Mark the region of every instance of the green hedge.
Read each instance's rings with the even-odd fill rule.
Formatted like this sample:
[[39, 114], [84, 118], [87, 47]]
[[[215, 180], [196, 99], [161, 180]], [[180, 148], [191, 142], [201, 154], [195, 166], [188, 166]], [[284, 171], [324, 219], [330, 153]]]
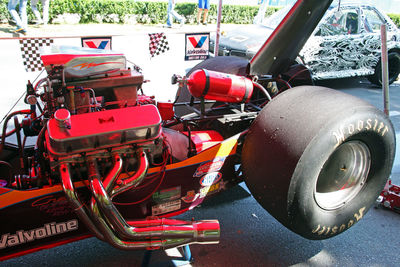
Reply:
[[[165, 23], [167, 16], [167, 2], [151, 2], [127, 0], [51, 0], [50, 5], [50, 23], [60, 14], [80, 14], [80, 23], [105, 22], [114, 22], [125, 23], [129, 17], [134, 17], [138, 23], [152, 24]], [[258, 10], [258, 6], [246, 6], [224, 5], [222, 11], [222, 23], [236, 23], [240, 24], [247, 23], [251, 23]], [[185, 17], [189, 23], [194, 23], [196, 18], [197, 8], [197, 3], [177, 3], [175, 9], [177, 12]], [[11, 18], [7, 9], [8, 0], [0, 0], [0, 22], [6, 22]], [[211, 5], [208, 18], [210, 22], [215, 22], [217, 17], [217, 5]], [[34, 17], [28, 6], [28, 19], [33, 21]], [[269, 8], [267, 12], [271, 14], [277, 10], [276, 8]], [[39, 1], [39, 10], [41, 8]]]
[[[51, 0], [50, 5], [50, 23], [61, 14], [80, 14], [80, 23], [94, 23], [98, 22], [121, 23], [126, 23], [133, 18], [137, 23], [154, 24], [165, 23], [167, 14], [167, 2], [151, 2], [128, 0]], [[251, 23], [258, 10], [258, 6], [246, 6], [224, 5], [222, 9], [222, 23], [231, 23], [242, 24]], [[186, 18], [189, 23], [195, 23], [197, 10], [197, 3], [177, 3], [175, 10]], [[10, 17], [7, 7], [8, 0], [0, 0], [0, 22], [7, 23]], [[211, 5], [208, 18], [209, 22], [215, 23], [217, 16], [217, 5]], [[400, 26], [400, 14], [388, 14], [397, 26]], [[29, 21], [34, 20], [34, 17], [28, 3], [28, 15]], [[276, 8], [269, 8], [266, 13], [271, 14], [277, 10]], [[39, 8], [41, 9], [40, 4], [39, 0]]]
[[399, 29], [400, 27], [400, 14], [387, 14], [396, 25]]

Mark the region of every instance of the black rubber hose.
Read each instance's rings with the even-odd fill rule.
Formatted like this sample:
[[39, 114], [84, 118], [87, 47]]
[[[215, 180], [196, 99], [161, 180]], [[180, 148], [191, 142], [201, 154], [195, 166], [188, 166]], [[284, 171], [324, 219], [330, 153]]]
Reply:
[[5, 140], [6, 137], [12, 133], [14, 132], [12, 131], [11, 130], [8, 134], [7, 131], [6, 133], [8, 121], [14, 116], [16, 115], [25, 114], [30, 114], [31, 112], [31, 110], [19, 110], [21, 111], [16, 111], [9, 114], [6, 118], [4, 122], [3, 127], [1, 138], [0, 149], [0, 155], [1, 155], [4, 148]]

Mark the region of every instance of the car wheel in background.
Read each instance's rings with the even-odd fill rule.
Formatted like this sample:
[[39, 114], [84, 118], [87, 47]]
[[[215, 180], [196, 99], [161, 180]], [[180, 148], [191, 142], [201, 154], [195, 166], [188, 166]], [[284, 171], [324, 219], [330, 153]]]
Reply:
[[[388, 53], [388, 72], [389, 84], [391, 84], [396, 80], [400, 73], [400, 55], [397, 51], [393, 51]], [[383, 85], [382, 84], [382, 71], [381, 62], [380, 60], [375, 68], [375, 73], [372, 75], [367, 77], [370, 82], [379, 86]]]

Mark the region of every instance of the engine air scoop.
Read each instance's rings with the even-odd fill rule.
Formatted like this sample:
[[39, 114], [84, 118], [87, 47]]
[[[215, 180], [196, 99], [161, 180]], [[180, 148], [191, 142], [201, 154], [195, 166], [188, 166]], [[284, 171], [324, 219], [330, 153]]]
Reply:
[[121, 70], [126, 68], [126, 57], [121, 53], [109, 50], [63, 46], [52, 46], [50, 47], [43, 47], [40, 52], [42, 61], [45, 68], [48, 73], [52, 70], [51, 66], [63, 66], [65, 78], [83, 77], [102, 74]]

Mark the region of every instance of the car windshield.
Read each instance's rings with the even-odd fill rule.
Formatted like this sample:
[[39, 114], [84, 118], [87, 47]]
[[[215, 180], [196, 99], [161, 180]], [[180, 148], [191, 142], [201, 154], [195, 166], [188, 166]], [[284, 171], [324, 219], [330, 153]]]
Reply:
[[[293, 6], [295, 3], [295, 2], [291, 4], [289, 4], [278, 10], [278, 11], [267, 17], [263, 18], [262, 22], [256, 22], [254, 23], [260, 25], [273, 29], [275, 29], [283, 19]], [[330, 8], [331, 8], [337, 4], [332, 4]]]
[[284, 7], [279, 10], [271, 15], [272, 16], [265, 17], [260, 25], [273, 29], [275, 29], [283, 19], [292, 7], [294, 5], [292, 4]]

